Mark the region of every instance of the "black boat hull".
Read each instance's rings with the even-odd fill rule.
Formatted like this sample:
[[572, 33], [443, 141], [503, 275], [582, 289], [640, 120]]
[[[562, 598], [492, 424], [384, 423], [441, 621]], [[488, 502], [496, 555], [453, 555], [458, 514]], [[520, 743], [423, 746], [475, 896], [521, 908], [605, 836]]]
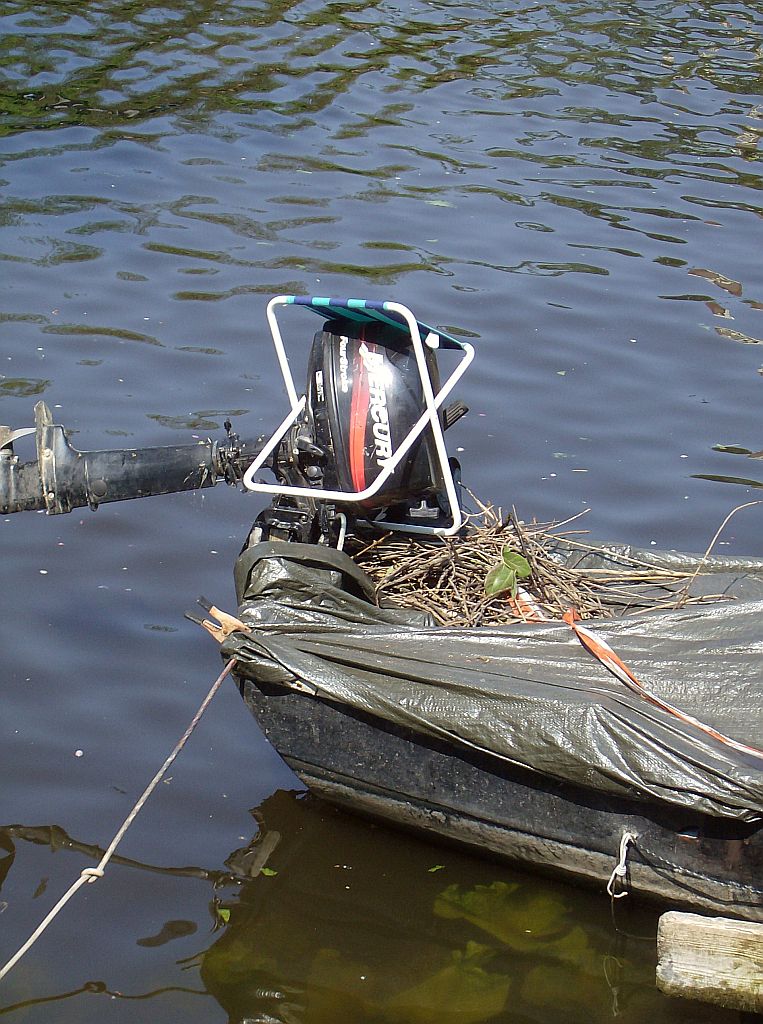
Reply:
[[628, 848], [625, 885], [630, 892], [668, 903], [763, 922], [763, 836], [759, 826], [715, 818], [673, 806], [627, 800], [575, 786], [509, 765], [490, 755], [460, 749], [345, 706], [278, 686], [240, 679], [242, 695], [266, 736], [307, 788], [331, 802], [387, 822], [472, 847], [515, 863], [590, 883], [604, 891], [617, 864], [622, 836], [628, 831], [636, 837]]

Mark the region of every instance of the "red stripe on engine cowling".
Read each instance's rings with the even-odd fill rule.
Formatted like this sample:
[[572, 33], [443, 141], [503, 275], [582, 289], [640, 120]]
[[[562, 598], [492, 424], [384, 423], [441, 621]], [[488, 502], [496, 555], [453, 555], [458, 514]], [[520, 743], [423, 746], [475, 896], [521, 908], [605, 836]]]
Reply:
[[356, 351], [353, 361], [353, 389], [350, 413], [349, 442], [350, 470], [353, 485], [356, 491], [363, 491], [366, 487], [365, 458], [365, 442], [369, 403], [369, 385], [368, 372], [360, 353]]

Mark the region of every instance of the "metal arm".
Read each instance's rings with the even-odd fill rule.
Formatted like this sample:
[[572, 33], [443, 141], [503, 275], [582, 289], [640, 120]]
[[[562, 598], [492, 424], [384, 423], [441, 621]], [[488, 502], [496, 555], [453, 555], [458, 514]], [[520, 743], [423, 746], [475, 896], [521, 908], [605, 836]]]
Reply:
[[[12, 431], [0, 426], [0, 514], [31, 510], [44, 510], [49, 514], [61, 514], [86, 505], [93, 509], [102, 503], [196, 489], [213, 486], [220, 478], [235, 484], [260, 448], [260, 443], [242, 443], [232, 433], [223, 444], [209, 439], [186, 445], [95, 451], [79, 451], [71, 446], [61, 425], [53, 424], [49, 408], [41, 402], [35, 406], [36, 428]], [[13, 450], [13, 442], [27, 433], [35, 433], [37, 460], [20, 464]]]

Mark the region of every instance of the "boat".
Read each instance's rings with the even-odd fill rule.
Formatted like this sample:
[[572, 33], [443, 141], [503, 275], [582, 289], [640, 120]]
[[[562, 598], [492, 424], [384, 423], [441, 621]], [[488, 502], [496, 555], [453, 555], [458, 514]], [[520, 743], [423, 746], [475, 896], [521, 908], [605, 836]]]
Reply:
[[[575, 639], [567, 623], [551, 622], [461, 630], [416, 623], [409, 612], [375, 607], [368, 583], [348, 555], [314, 546], [272, 541], [246, 548], [236, 565], [240, 620], [248, 631], [232, 633], [222, 647], [225, 656], [237, 658], [235, 670], [243, 699], [269, 741], [311, 792], [341, 807], [516, 863], [608, 889], [614, 897], [627, 892], [675, 905], [763, 922], [763, 762], [729, 746], [623, 688]], [[726, 733], [756, 741], [761, 734], [763, 562], [728, 558], [703, 564], [703, 580], [726, 592], [727, 602], [596, 622], [596, 630], [643, 672], [662, 696]], [[624, 557], [623, 549], [602, 549], [605, 559]], [[642, 557], [660, 561], [659, 553], [641, 552]], [[680, 555], [662, 556], [675, 565]], [[688, 559], [687, 572], [700, 560]]]
[[[171, 448], [97, 452], [75, 451], [42, 402], [36, 408], [36, 427], [0, 433], [0, 512], [45, 509], [50, 515], [109, 501], [207, 486], [221, 478], [271, 498], [257, 517], [235, 569], [240, 612], [223, 643], [225, 657], [234, 658], [242, 697], [272, 744], [309, 790], [337, 805], [518, 863], [606, 887], [614, 899], [626, 892], [756, 921], [763, 921], [763, 646], [763, 560], [676, 555], [607, 545], [585, 556], [607, 567], [635, 560], [642, 566], [669, 567], [685, 582], [673, 605], [646, 613], [626, 605], [618, 616], [577, 623], [574, 617], [468, 629], [434, 624], [422, 611], [378, 606], [370, 579], [345, 549], [349, 540], [402, 534], [437, 546], [462, 535], [466, 527], [458, 466], [448, 455], [443, 434], [468, 410], [461, 402], [445, 403], [475, 355], [471, 345], [418, 319], [400, 302], [276, 295], [268, 304], [267, 315], [289, 406], [271, 436], [244, 443], [226, 422], [227, 440]], [[306, 393], [297, 392], [277, 314], [282, 307], [305, 308], [324, 319], [308, 353]], [[26, 433], [35, 433], [38, 461], [19, 464], [12, 445]], [[511, 556], [506, 583], [514, 594], [520, 564]], [[559, 548], [560, 563], [581, 555]], [[451, 362], [441, 380], [438, 359]]]

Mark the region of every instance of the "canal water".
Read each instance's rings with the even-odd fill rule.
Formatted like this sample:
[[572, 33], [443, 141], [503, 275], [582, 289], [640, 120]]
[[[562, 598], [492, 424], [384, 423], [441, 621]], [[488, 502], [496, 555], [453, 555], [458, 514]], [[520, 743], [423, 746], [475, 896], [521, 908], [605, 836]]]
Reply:
[[[0, 7], [0, 422], [25, 428], [43, 398], [80, 448], [169, 444], [222, 434], [226, 417], [248, 437], [275, 428], [286, 407], [263, 317], [267, 298], [278, 293], [350, 295], [409, 303], [421, 318], [473, 341], [478, 355], [459, 392], [472, 410], [451, 435], [470, 487], [485, 499], [543, 521], [576, 515], [592, 538], [704, 552], [729, 511], [763, 496], [763, 287], [761, 181], [763, 14], [754, 0], [717, 3], [455, 0], [69, 2], [6, 0]], [[653, 988], [656, 913], [626, 898], [612, 911], [607, 898], [370, 825], [305, 799], [228, 684], [128, 835], [104, 880], [81, 891], [0, 987], [0, 1018], [13, 1022], [448, 1022], [737, 1021], [737, 1014], [664, 998]], [[233, 610], [232, 562], [262, 502], [222, 486], [201, 493], [155, 498], [52, 518], [30, 513], [1, 519], [0, 962], [10, 956], [114, 832], [189, 720], [220, 666], [214, 643], [182, 616], [201, 593]], [[737, 511], [715, 543], [719, 552], [763, 556], [763, 505]], [[316, 319], [295, 309], [288, 321], [298, 379]], [[252, 840], [264, 835], [274, 848], [261, 874]]]

